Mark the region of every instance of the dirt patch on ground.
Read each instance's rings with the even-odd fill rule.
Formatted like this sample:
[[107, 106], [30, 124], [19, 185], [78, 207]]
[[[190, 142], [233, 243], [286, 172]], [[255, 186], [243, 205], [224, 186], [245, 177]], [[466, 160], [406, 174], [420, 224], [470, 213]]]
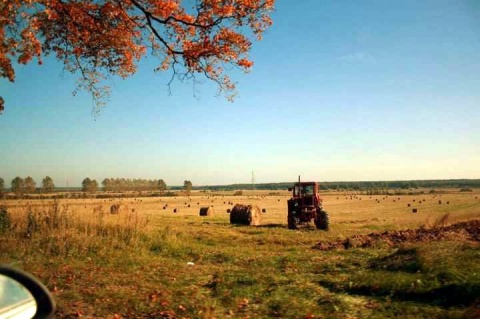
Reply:
[[480, 242], [480, 220], [473, 220], [471, 221], [457, 223], [449, 226], [426, 229], [422, 228], [418, 229], [411, 229], [396, 231], [386, 231], [382, 233], [373, 233], [366, 235], [355, 235], [346, 239], [327, 242], [320, 242], [312, 248], [320, 250], [345, 249], [358, 247], [365, 248], [371, 247], [379, 243], [384, 243], [390, 246], [395, 246], [407, 242], [419, 242], [434, 241], [449, 238], [461, 237], [467, 240]]

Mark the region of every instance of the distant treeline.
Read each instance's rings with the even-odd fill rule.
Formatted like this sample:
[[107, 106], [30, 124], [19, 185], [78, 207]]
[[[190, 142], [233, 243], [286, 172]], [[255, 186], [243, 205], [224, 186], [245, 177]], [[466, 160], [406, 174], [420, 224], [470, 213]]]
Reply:
[[103, 191], [112, 191], [116, 192], [121, 191], [165, 191], [167, 188], [167, 186], [163, 179], [155, 179], [151, 180], [143, 179], [136, 179], [114, 178], [106, 178], [102, 181]]
[[[182, 191], [188, 193], [192, 190], [223, 191], [250, 190], [254, 189], [259, 190], [286, 190], [296, 182], [248, 184], [214, 185], [206, 186], [193, 186], [192, 182], [185, 180], [183, 186], [170, 186], [169, 188], [163, 179], [149, 179], [105, 178], [101, 183], [101, 188], [97, 181], [87, 177], [82, 182], [82, 187], [56, 187], [52, 178], [48, 176], [42, 180], [42, 187], [36, 188], [36, 182], [29, 176], [24, 179], [16, 176], [11, 182], [11, 189], [7, 188], [3, 179], [0, 177], [0, 198], [5, 197], [6, 193], [10, 191], [17, 196], [21, 196], [25, 194], [34, 194], [58, 192], [74, 192], [79, 191], [91, 193], [95, 193], [100, 191], [109, 192], [143, 191], [158, 192], [163, 196], [166, 190], [175, 191]], [[389, 190], [409, 190], [423, 188], [434, 189], [451, 188], [455, 188], [465, 191], [474, 188], [480, 188], [480, 179], [450, 179], [446, 180], [421, 180], [399, 181], [375, 181], [319, 182], [320, 190], [357, 191], [361, 191], [371, 194], [381, 194], [388, 193]]]
[[[438, 188], [480, 188], [480, 179], [452, 179], [450, 180], [423, 180], [401, 181], [366, 181], [344, 182], [319, 182], [320, 188], [322, 190], [352, 190], [367, 191], [372, 190], [407, 189], [429, 188], [433, 189]], [[209, 186], [193, 186], [194, 191], [195, 190], [228, 191], [239, 190], [237, 189], [249, 190], [253, 189], [260, 190], [286, 190], [296, 182], [283, 182], [281, 183], [264, 183], [252, 185], [253, 184], [240, 184]], [[181, 189], [180, 185], [177, 189]], [[174, 189], [177, 187], [173, 187], [170, 189]]]

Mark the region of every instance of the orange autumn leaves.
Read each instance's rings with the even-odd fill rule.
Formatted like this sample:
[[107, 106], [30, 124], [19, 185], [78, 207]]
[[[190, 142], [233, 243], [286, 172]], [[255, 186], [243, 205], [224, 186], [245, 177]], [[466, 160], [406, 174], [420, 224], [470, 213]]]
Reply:
[[[223, 70], [226, 65], [234, 65], [247, 72], [254, 64], [247, 56], [251, 46], [250, 35], [257, 39], [261, 39], [262, 34], [272, 23], [270, 16], [275, 0], [206, 0], [190, 1], [190, 7], [177, 0], [0, 0], [0, 76], [13, 82], [15, 78], [13, 61], [25, 64], [36, 58], [40, 64], [42, 56], [51, 54], [64, 63], [67, 70], [80, 74], [79, 88], [89, 91], [99, 104], [105, 96], [104, 79], [111, 75], [126, 77], [136, 72], [138, 62], [147, 52], [159, 58], [157, 70], [173, 70], [174, 76], [191, 78], [201, 74], [217, 83], [220, 91], [231, 97], [235, 87]], [[0, 111], [3, 104], [0, 97]]]

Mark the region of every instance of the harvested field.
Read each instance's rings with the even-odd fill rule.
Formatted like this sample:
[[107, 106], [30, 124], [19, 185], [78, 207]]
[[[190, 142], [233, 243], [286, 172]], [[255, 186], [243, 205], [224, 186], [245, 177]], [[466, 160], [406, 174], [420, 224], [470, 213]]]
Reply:
[[[354, 195], [336, 192], [322, 194], [324, 206], [330, 216], [330, 232], [320, 232], [313, 226], [291, 231], [287, 227], [286, 201], [289, 197], [287, 192], [273, 195], [259, 192], [240, 196], [226, 193], [212, 194], [192, 192], [191, 196], [99, 199], [27, 200], [0, 201], [7, 211], [1, 222], [0, 263], [11, 264], [31, 272], [42, 280], [53, 293], [58, 305], [57, 318], [297, 318], [393, 318], [401, 316], [407, 318], [465, 318], [475, 311], [475, 293], [480, 285], [480, 272], [477, 221], [464, 228], [457, 225], [480, 218], [479, 192], [467, 194], [449, 193], [434, 196], [426, 195]], [[228, 211], [233, 204], [256, 205], [266, 210], [258, 227], [231, 225]], [[380, 235], [387, 232], [388, 241], [373, 242], [367, 249], [333, 249], [321, 251], [311, 248], [319, 244], [342, 242], [347, 238], [368, 238], [371, 233]], [[200, 207], [215, 207], [216, 215], [206, 217], [199, 216]], [[433, 225], [444, 226], [451, 230], [449, 235], [436, 234]], [[413, 199], [422, 205], [416, 214], [412, 214]], [[110, 214], [111, 206], [121, 204], [119, 214]], [[450, 205], [438, 205], [438, 200], [449, 201]], [[460, 296], [445, 301], [442, 296]], [[418, 230], [423, 226], [428, 232], [424, 234]]]

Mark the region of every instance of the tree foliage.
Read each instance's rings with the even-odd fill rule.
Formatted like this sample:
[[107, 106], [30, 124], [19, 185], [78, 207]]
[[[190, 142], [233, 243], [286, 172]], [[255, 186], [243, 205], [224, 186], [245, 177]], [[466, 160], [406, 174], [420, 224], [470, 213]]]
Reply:
[[82, 181], [82, 190], [83, 192], [94, 193], [98, 191], [98, 183], [96, 180], [92, 180], [88, 177]]
[[3, 198], [5, 191], [5, 183], [3, 178], [0, 178], [0, 199]]
[[42, 188], [44, 193], [49, 193], [53, 192], [55, 187], [54, 182], [52, 178], [48, 176], [46, 176], [42, 181]]
[[36, 183], [34, 179], [32, 177], [28, 176], [29, 177], [26, 177], [24, 181], [25, 187], [25, 192], [28, 193], [34, 193], [36, 190]]
[[167, 188], [167, 185], [163, 179], [159, 179], [157, 185], [158, 189], [160, 192], [164, 192]]
[[190, 194], [190, 190], [191, 191], [193, 186], [191, 181], [187, 180], [185, 180], [184, 183], [183, 189], [187, 195]]
[[[126, 77], [136, 72], [138, 61], [148, 53], [159, 59], [156, 71], [172, 70], [172, 78], [195, 80], [195, 76], [200, 74], [217, 83], [220, 91], [233, 99], [235, 87], [224, 71], [225, 66], [236, 66], [247, 72], [254, 64], [248, 57], [252, 37], [260, 40], [264, 31], [272, 24], [270, 16], [275, 0], [194, 0], [185, 2], [178, 0], [10, 0], [0, 2], [0, 76], [13, 82], [15, 78], [14, 60], [21, 64], [26, 64], [36, 58], [40, 65], [43, 57], [52, 54], [64, 64], [66, 70], [81, 74], [77, 89], [84, 89], [90, 92], [98, 108], [109, 94], [104, 80], [110, 75]], [[3, 108], [3, 100], [0, 96], [0, 112]]]
[[25, 182], [23, 178], [16, 176], [11, 182], [11, 189], [16, 195], [20, 195], [24, 193], [25, 191]]

